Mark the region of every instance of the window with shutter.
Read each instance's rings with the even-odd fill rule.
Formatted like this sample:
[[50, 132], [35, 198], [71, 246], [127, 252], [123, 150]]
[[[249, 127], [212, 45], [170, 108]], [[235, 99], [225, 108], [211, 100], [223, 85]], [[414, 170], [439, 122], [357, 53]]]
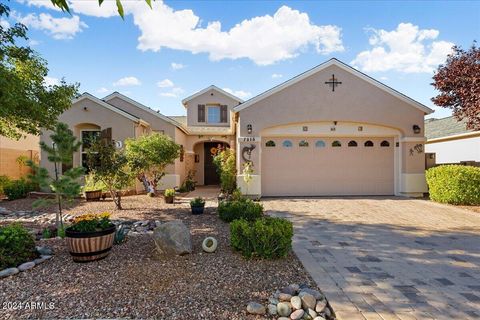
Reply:
[[198, 122], [205, 122], [205, 105], [198, 105]]
[[221, 114], [220, 121], [222, 123], [226, 123], [228, 122], [227, 113], [227, 105], [221, 105], [221, 109], [220, 116]]

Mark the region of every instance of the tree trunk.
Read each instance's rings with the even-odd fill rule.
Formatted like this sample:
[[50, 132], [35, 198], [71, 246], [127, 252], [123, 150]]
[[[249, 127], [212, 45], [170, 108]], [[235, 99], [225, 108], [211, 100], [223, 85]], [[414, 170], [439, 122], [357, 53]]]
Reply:
[[115, 203], [116, 209], [121, 210], [122, 210], [121, 201], [121, 197], [120, 193], [114, 190], [111, 190], [110, 192], [113, 202]]
[[148, 180], [146, 178], [145, 174], [143, 174], [138, 177], [138, 178], [143, 184], [144, 188], [146, 192], [149, 192], [149, 187]]

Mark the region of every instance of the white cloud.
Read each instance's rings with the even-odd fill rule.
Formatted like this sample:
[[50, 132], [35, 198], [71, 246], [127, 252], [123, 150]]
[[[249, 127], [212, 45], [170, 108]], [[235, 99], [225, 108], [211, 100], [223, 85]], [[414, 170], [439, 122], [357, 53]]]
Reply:
[[128, 76], [120, 79], [113, 83], [113, 86], [137, 86], [141, 85], [141, 83], [136, 77], [132, 76]]
[[229, 88], [223, 88], [223, 90], [239, 98], [244, 99], [249, 98], [252, 94], [249, 92], [241, 90], [236, 91]]
[[178, 96], [182, 94], [185, 92], [182, 88], [178, 87], [174, 87], [169, 90], [171, 91], [165, 92], [160, 92], [160, 96], [167, 97], [175, 98], [180, 97]]
[[36, 46], [40, 44], [40, 41], [34, 40], [32, 39], [28, 41], [28, 45], [31, 46]]
[[285, 6], [280, 7], [274, 15], [264, 15], [241, 21], [227, 31], [222, 31], [222, 27], [219, 21], [208, 22], [205, 28], [199, 25], [200, 19], [192, 10], [180, 10], [176, 11], [161, 2], [153, 2], [153, 11], [143, 5], [132, 6], [129, 10], [133, 13], [134, 21], [141, 31], [138, 48], [143, 51], [151, 50], [157, 52], [163, 47], [180, 50], [185, 50], [194, 53], [208, 53], [211, 60], [248, 58], [260, 65], [266, 65], [297, 56], [301, 50], [313, 46], [318, 53], [326, 54], [344, 50], [341, 39], [341, 30], [338, 26], [329, 25], [321, 26], [313, 24], [306, 13], [302, 13]]
[[60, 80], [57, 78], [46, 76], [44, 79], [44, 83], [47, 87], [48, 86], [60, 85]]
[[45, 8], [57, 11], [61, 11], [61, 9], [53, 5], [51, 1], [47, 0], [18, 0], [16, 1], [23, 4], [27, 4], [29, 6], [41, 7], [45, 7]]
[[97, 89], [97, 93], [106, 93], [110, 91], [110, 90], [104, 87], [100, 87], [102, 88]]
[[[138, 40], [138, 48], [143, 51], [150, 50], [156, 52], [164, 48], [189, 51], [195, 54], [200, 53], [207, 53], [212, 60], [248, 58], [260, 65], [267, 65], [279, 61], [296, 57], [299, 53], [312, 47], [320, 54], [327, 54], [344, 50], [341, 38], [341, 28], [334, 25], [317, 25], [311, 22], [308, 14], [285, 6], [280, 7], [273, 15], [256, 16], [239, 22], [228, 30], [222, 30], [222, 26], [220, 21], [207, 22], [205, 27], [201, 26], [199, 17], [191, 9], [175, 10], [161, 1], [152, 1], [152, 9], [142, 1], [124, 1], [124, 10], [126, 15], [131, 14], [135, 25], [140, 29], [141, 34]], [[111, 1], [105, 1], [100, 9], [94, 1], [71, 0], [72, 9], [75, 13], [103, 17], [117, 16], [115, 4]], [[172, 68], [176, 69], [172, 62]]]
[[38, 14], [31, 13], [25, 16], [18, 15], [17, 13], [12, 13], [12, 15], [18, 22], [22, 23], [27, 26], [35, 29], [42, 30], [46, 32], [56, 39], [71, 39], [79, 32], [88, 27], [84, 22], [80, 21], [79, 17], [75, 15], [68, 18], [67, 17], [57, 18], [52, 17], [50, 14], [42, 13]]
[[283, 76], [282, 74], [273, 73], [271, 76], [273, 79], [280, 78], [284, 77]]
[[445, 61], [447, 55], [451, 52], [451, 47], [455, 44], [445, 41], [434, 41], [439, 35], [439, 31], [434, 29], [419, 29], [419, 27], [410, 23], [400, 23], [395, 30], [390, 31], [386, 31], [382, 29], [367, 29], [373, 33], [369, 39], [371, 50], [361, 51], [351, 63], [362, 70], [367, 72], [374, 71], [387, 71], [391, 70], [409, 73], [432, 72], [437, 66]]
[[171, 68], [174, 70], [178, 70], [183, 69], [186, 67], [184, 64], [172, 62], [171, 64]]
[[167, 79], [163, 79], [165, 80], [160, 80], [162, 81], [157, 82], [157, 86], [160, 88], [166, 88], [173, 87], [174, 85], [174, 84], [171, 80]]
[[10, 23], [6, 20], [4, 19], [0, 19], [0, 26], [5, 29], [8, 29], [10, 27]]
[[[101, 17], [105, 18], [115, 16], [119, 16], [117, 8], [115, 1], [110, 1], [108, 0], [103, 2], [101, 6], [99, 6], [98, 1], [74, 0], [69, 0], [71, 10], [79, 14], [82, 14], [90, 16]], [[146, 6], [146, 4], [143, 0], [141, 4]], [[127, 1], [123, 1], [124, 6]]]

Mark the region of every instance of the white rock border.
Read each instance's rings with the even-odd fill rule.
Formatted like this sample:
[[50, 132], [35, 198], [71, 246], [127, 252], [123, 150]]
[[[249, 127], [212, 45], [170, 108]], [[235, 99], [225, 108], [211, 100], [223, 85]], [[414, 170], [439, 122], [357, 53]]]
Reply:
[[52, 255], [42, 255], [38, 258], [32, 261], [25, 262], [19, 265], [18, 267], [14, 268], [7, 268], [3, 270], [0, 271], [0, 279], [6, 278], [13, 275], [29, 270], [42, 263], [52, 258]]

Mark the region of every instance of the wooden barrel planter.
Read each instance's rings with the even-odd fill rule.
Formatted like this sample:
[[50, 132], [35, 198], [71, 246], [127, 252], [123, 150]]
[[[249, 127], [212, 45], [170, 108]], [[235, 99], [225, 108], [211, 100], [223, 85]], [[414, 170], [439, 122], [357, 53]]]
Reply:
[[75, 262], [88, 262], [98, 260], [106, 257], [109, 253], [113, 245], [116, 230], [116, 226], [114, 224], [113, 226], [100, 231], [88, 232], [80, 232], [74, 231], [69, 228], [66, 229], [66, 240], [69, 251]]
[[85, 195], [86, 201], [98, 201], [102, 198], [102, 194], [103, 194], [102, 190], [94, 190], [92, 191], [85, 191]]

